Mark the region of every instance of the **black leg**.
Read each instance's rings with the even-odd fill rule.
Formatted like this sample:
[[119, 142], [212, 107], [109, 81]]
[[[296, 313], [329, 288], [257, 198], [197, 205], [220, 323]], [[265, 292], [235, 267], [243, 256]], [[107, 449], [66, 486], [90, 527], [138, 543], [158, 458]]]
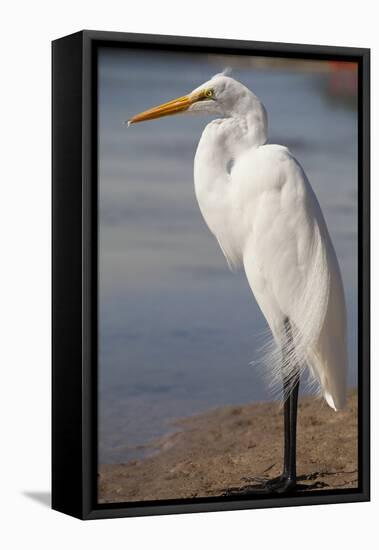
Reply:
[[284, 454], [283, 471], [281, 475], [275, 478], [267, 480], [255, 478], [251, 478], [260, 484], [240, 489], [227, 491], [225, 495], [241, 494], [280, 493], [286, 493], [297, 488], [302, 489], [311, 487], [296, 485], [296, 447], [297, 425], [297, 416], [298, 396], [300, 380], [300, 371], [297, 367], [295, 372], [291, 372], [291, 379], [286, 378], [286, 371], [285, 366], [289, 360], [289, 356], [293, 356], [294, 352], [294, 347], [292, 331], [289, 319], [285, 319], [285, 327], [286, 341], [283, 347], [282, 353], [283, 357], [283, 388], [284, 408], [283, 412], [284, 420]]
[[[297, 419], [298, 397], [300, 381], [300, 372], [297, 366], [295, 371], [291, 373], [291, 380], [287, 379], [283, 370], [283, 391], [284, 407], [283, 413], [284, 421], [284, 454], [283, 471], [282, 475], [275, 479], [267, 483], [281, 492], [294, 488], [296, 484], [296, 450], [297, 428]], [[288, 360], [288, 355], [293, 355], [294, 351], [293, 337], [290, 322], [286, 318], [285, 325], [286, 342], [283, 348], [283, 369]]]
[[297, 379], [294, 383], [284, 404], [284, 453], [283, 476], [296, 481], [296, 446], [297, 424], [297, 409], [299, 385], [299, 377], [297, 373]]
[[[298, 396], [300, 379], [298, 366], [290, 381], [283, 376], [284, 411], [284, 453], [283, 476], [291, 480], [296, 481], [296, 447], [297, 425], [297, 416]], [[283, 351], [283, 359], [284, 365], [287, 360], [286, 355], [294, 353], [292, 332], [290, 324], [288, 320], [285, 321], [287, 339], [287, 343]], [[290, 384], [289, 392], [287, 392], [287, 385]]]

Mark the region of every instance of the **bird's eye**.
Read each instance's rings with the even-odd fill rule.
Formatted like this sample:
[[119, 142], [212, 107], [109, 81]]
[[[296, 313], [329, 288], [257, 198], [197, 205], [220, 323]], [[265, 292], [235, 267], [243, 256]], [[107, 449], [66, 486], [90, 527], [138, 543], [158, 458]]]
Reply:
[[205, 93], [206, 97], [211, 98], [214, 96], [214, 91], [211, 89], [207, 89]]

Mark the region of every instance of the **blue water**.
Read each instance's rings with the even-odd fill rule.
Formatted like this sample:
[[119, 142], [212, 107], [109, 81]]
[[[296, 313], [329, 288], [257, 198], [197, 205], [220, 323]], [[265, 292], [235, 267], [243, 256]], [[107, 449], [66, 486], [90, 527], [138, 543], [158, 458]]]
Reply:
[[224, 58], [201, 55], [104, 49], [99, 56], [99, 415], [99, 462], [124, 462], [145, 452], [141, 445], [172, 429], [175, 419], [217, 406], [271, 399], [257, 368], [249, 365], [258, 355], [266, 325], [243, 275], [230, 273], [222, 254], [201, 218], [193, 192], [193, 158], [202, 129], [209, 119], [194, 116], [167, 118], [127, 128], [122, 123], [132, 115], [148, 107], [186, 93], [228, 65], [234, 68], [234, 76], [253, 90], [263, 101], [268, 112], [270, 141], [288, 146], [304, 167], [322, 206], [341, 266], [348, 308], [349, 342], [349, 384], [356, 385], [357, 357], [357, 114], [353, 106], [337, 96], [332, 102], [327, 92], [328, 75], [307, 64], [298, 71], [287, 63], [274, 70], [261, 63], [259, 67], [247, 66], [246, 59], [235, 57]]

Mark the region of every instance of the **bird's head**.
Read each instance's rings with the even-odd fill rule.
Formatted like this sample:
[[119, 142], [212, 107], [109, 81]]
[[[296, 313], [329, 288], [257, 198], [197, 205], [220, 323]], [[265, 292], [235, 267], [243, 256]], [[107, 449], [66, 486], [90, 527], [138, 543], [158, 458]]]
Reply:
[[244, 85], [232, 78], [225, 73], [218, 74], [189, 93], [183, 96], [151, 108], [133, 116], [128, 122], [128, 125], [176, 114], [191, 113], [196, 113], [213, 114], [217, 116], [232, 116], [241, 112], [245, 112], [252, 100], [255, 96]]

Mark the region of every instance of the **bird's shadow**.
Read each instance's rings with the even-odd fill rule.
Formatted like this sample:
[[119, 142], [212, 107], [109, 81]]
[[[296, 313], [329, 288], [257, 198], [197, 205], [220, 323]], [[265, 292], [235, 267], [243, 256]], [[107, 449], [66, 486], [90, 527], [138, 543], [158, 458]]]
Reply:
[[31, 499], [43, 506], [47, 507], [51, 507], [51, 492], [45, 491], [25, 491], [21, 494], [26, 497]]

